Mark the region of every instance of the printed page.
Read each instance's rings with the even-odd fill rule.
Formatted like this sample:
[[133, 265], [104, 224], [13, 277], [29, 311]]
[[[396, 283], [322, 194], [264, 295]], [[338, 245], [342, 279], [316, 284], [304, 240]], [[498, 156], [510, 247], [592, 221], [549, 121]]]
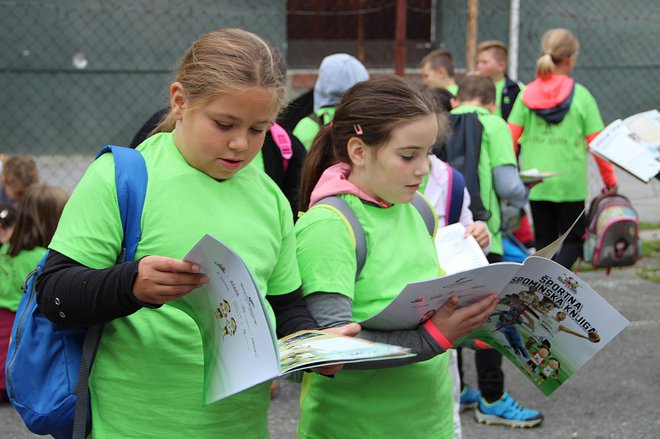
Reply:
[[623, 121], [624, 125], [635, 135], [637, 140], [649, 150], [657, 159], [660, 158], [660, 112], [656, 109], [652, 110], [630, 116]]
[[379, 313], [361, 323], [365, 328], [379, 330], [406, 330], [413, 329], [430, 318], [436, 310], [441, 306], [453, 295], [459, 298], [459, 306], [465, 306], [475, 302], [492, 293], [499, 294], [519, 270], [523, 264], [511, 262], [503, 262], [489, 265], [443, 277], [409, 284], [403, 289], [396, 299]]
[[204, 351], [204, 399], [207, 404], [234, 394], [277, 376], [279, 369], [276, 338], [261, 303], [261, 295], [247, 268], [239, 256], [215, 238], [205, 235], [183, 259], [200, 264], [202, 272], [208, 275], [210, 282], [171, 304], [189, 314], [199, 327]]
[[460, 223], [455, 223], [438, 229], [435, 240], [435, 244], [439, 262], [441, 266], [447, 275], [457, 273], [463, 271], [488, 265], [488, 261], [481, 248], [473, 236], [464, 237], [466, 228]]
[[372, 361], [413, 356], [409, 348], [374, 342], [357, 338], [344, 336], [318, 331], [300, 331], [279, 340], [279, 347], [281, 358], [280, 370], [282, 375], [293, 371], [328, 365], [367, 361]]
[[497, 350], [510, 360], [546, 396], [553, 392], [627, 326], [629, 322], [616, 310], [577, 276], [559, 264], [547, 259], [532, 256], [526, 260], [524, 266], [503, 290], [498, 306], [485, 325], [470, 334], [468, 338], [481, 340]]
[[590, 144], [590, 152], [594, 153], [612, 162], [647, 184], [660, 170], [660, 163], [657, 149], [654, 151], [648, 148], [648, 144], [644, 143], [641, 136], [633, 132], [620, 120], [616, 120], [605, 128]]

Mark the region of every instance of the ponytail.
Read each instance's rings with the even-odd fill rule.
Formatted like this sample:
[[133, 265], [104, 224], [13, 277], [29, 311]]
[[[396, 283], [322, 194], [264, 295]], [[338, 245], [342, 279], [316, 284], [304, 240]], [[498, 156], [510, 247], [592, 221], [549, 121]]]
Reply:
[[172, 113], [170, 108], [168, 112], [153, 130], [149, 134], [149, 136], [159, 133], [164, 132], [172, 132], [175, 127], [176, 120]]
[[309, 209], [311, 194], [325, 169], [339, 161], [346, 161], [348, 164], [348, 159], [338, 160], [335, 156], [332, 135], [332, 123], [323, 127], [315, 138], [308, 154], [305, 160], [301, 176], [298, 210], [303, 212]]
[[541, 78], [549, 77], [554, 71], [555, 67], [551, 54], [546, 53], [540, 56], [536, 63], [536, 75]]

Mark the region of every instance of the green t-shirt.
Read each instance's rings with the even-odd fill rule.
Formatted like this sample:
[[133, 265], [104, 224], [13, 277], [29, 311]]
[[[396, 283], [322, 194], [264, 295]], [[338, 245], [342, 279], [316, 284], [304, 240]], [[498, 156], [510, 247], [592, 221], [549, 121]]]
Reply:
[[500, 202], [495, 192], [493, 181], [493, 168], [500, 166], [510, 165], [517, 166], [511, 133], [506, 123], [502, 118], [491, 113], [485, 108], [475, 106], [463, 105], [452, 110], [450, 114], [464, 114], [474, 112], [478, 114], [478, 119], [483, 127], [480, 155], [478, 166], [478, 171], [481, 199], [484, 206], [491, 214], [487, 222], [487, 226], [492, 235], [490, 253], [503, 254], [500, 227], [501, 223]]
[[[210, 405], [203, 406], [203, 355], [199, 331], [192, 319], [176, 308], [166, 305], [158, 309], [144, 308], [127, 317], [106, 323], [90, 382], [94, 438], [144, 437], [173, 438], [262, 438], [268, 435], [267, 414], [269, 402], [269, 384], [265, 383]], [[213, 235], [234, 250], [245, 262], [263, 294], [275, 295], [289, 293], [299, 287], [300, 279], [295, 258], [295, 238], [289, 203], [271, 180], [256, 168], [248, 166], [226, 181], [218, 181], [189, 166], [174, 144], [171, 132], [152, 136], [138, 147], [146, 161], [149, 178], [142, 220], [142, 235], [135, 258], [152, 255], [180, 258], [205, 234]], [[92, 163], [66, 205], [57, 231], [50, 247], [86, 266], [97, 269], [113, 265], [120, 246], [122, 235], [115, 185], [113, 156], [107, 154]]]
[[539, 201], [568, 202], [585, 200], [588, 196], [587, 185], [587, 153], [585, 137], [602, 130], [604, 126], [598, 106], [594, 98], [586, 88], [576, 82], [572, 104], [564, 118], [559, 124], [550, 124], [527, 107], [521, 98], [516, 100], [508, 122], [524, 128], [524, 139], [521, 143], [520, 166], [522, 171], [535, 168], [542, 172], [557, 172], [561, 174], [545, 180], [531, 189], [530, 200]]
[[8, 255], [9, 244], [7, 243], [0, 248], [0, 308], [7, 309], [11, 311], [16, 312], [18, 305], [23, 293], [22, 288], [27, 276], [36, 268], [37, 264], [46, 253], [46, 249], [42, 247], [36, 247], [31, 250], [25, 250], [21, 251], [14, 257]]
[[[294, 136], [298, 138], [305, 147], [307, 151], [309, 151], [316, 135], [318, 134], [321, 128], [320, 123], [308, 116], [298, 122], [298, 123], [293, 131]], [[322, 107], [314, 113], [326, 124], [333, 120], [335, 112], [335, 107]]]
[[[420, 215], [410, 203], [384, 208], [364, 203], [352, 195], [339, 195], [352, 207], [364, 230], [367, 246], [367, 259], [359, 278], [355, 282], [356, 264], [355, 248], [346, 225], [337, 212], [324, 206], [313, 207], [299, 219], [296, 225], [297, 255], [305, 295], [315, 292], [333, 292], [343, 294], [352, 299], [354, 320], [359, 322], [377, 313], [390, 303], [407, 283], [437, 277], [439, 272], [438, 261], [433, 242]], [[305, 374], [303, 385], [299, 426], [299, 438], [414, 438], [451, 437], [453, 433], [451, 376], [447, 373], [448, 353], [429, 360], [399, 367], [371, 370], [344, 370], [331, 379], [315, 374]]]
[[460, 87], [456, 84], [454, 84], [447, 87], [447, 90], [454, 96], [456, 96], [458, 92], [459, 88]]

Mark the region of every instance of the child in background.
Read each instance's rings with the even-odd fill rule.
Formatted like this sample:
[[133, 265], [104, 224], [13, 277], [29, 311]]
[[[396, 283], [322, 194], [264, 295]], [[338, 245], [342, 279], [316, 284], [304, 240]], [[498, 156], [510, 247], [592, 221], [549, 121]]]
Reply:
[[9, 241], [10, 238], [13, 231], [17, 215], [17, 209], [13, 205], [9, 204], [0, 204], [0, 245], [1, 245]]
[[454, 65], [453, 58], [450, 52], [441, 49], [437, 49], [429, 53], [421, 60], [420, 65], [422, 72], [422, 80], [425, 86], [430, 89], [439, 88], [448, 90], [455, 97], [459, 89], [454, 77]]
[[[307, 305], [321, 325], [334, 326], [363, 320], [377, 313], [390, 303], [407, 283], [436, 277], [441, 273], [433, 240], [418, 211], [411, 203], [429, 169], [428, 155], [435, 141], [438, 128], [433, 99], [428, 92], [398, 77], [382, 77], [357, 84], [347, 92], [338, 107], [332, 124], [325, 127], [315, 139], [304, 167], [300, 201], [302, 209], [312, 206], [296, 223], [297, 254]], [[342, 373], [332, 379], [316, 374], [305, 374], [298, 432], [300, 438], [446, 438], [454, 436], [452, 389], [445, 351], [453, 346], [452, 342], [482, 324], [495, 307], [496, 297], [492, 295], [473, 305], [456, 310], [456, 298], [449, 299], [427, 322], [412, 330], [392, 331], [363, 330], [358, 336], [370, 340], [378, 340], [409, 347], [417, 356], [404, 359], [347, 365]], [[363, 227], [367, 244], [366, 261], [358, 279], [355, 247], [342, 217], [337, 211], [314, 203], [334, 194], [348, 203]]]
[[[475, 114], [481, 129], [480, 144], [472, 146], [479, 149], [479, 159], [477, 164], [467, 165], [464, 172], [466, 179], [477, 177], [481, 207], [490, 215], [487, 220], [487, 225], [492, 237], [490, 252], [487, 256], [490, 263], [501, 262], [503, 251], [500, 227], [501, 223], [500, 204], [501, 199], [518, 209], [527, 202], [529, 191], [519, 178], [512, 138], [504, 120], [492, 113], [495, 108], [495, 87], [491, 78], [483, 75], [469, 75], [461, 82], [457, 96], [454, 101], [455, 107], [451, 112], [452, 117], [466, 117], [470, 114]], [[533, 427], [542, 424], [543, 417], [540, 412], [523, 408], [504, 389], [504, 376], [501, 368], [502, 356], [493, 349], [477, 349], [475, 356], [480, 393], [464, 384], [461, 400], [464, 404], [470, 403], [476, 407], [475, 418], [480, 422], [526, 427]], [[459, 369], [463, 383], [461, 355], [459, 352]], [[466, 133], [453, 132], [452, 136], [462, 136]], [[462, 129], [468, 129], [469, 125], [461, 124]], [[474, 200], [471, 208], [474, 212]]]
[[508, 51], [506, 45], [500, 41], [494, 40], [489, 40], [478, 43], [477, 50], [477, 59], [476, 70], [480, 73], [488, 76], [494, 81], [496, 92], [496, 107], [493, 114], [500, 116], [505, 120], [507, 120], [516, 99], [524, 87], [522, 83], [512, 80], [507, 76], [506, 72], [508, 64]]
[[12, 156], [5, 161], [2, 168], [2, 172], [0, 178], [5, 194], [14, 205], [18, 204], [24, 192], [30, 185], [38, 183], [40, 179], [36, 163], [30, 156]]
[[[508, 65], [508, 50], [505, 44], [500, 41], [494, 40], [487, 40], [478, 44], [477, 49], [477, 59], [476, 70], [480, 73], [491, 77], [495, 84], [496, 92], [496, 106], [494, 114], [499, 115], [506, 121], [517, 98], [524, 87], [521, 82], [510, 79], [506, 73]], [[512, 234], [529, 249], [535, 247], [533, 232], [527, 215], [524, 209], [520, 209], [520, 226]]]
[[[420, 190], [435, 209], [438, 216], [438, 226], [442, 227], [451, 224], [450, 214], [447, 202], [453, 191], [452, 187], [456, 182], [455, 174], [459, 172], [431, 153], [429, 157], [430, 163], [430, 173], [425, 177], [424, 182]], [[490, 234], [484, 222], [480, 221], [475, 221], [469, 208], [470, 202], [470, 197], [466, 187], [463, 187], [463, 202], [460, 208], [460, 215], [457, 220], [466, 227], [465, 238], [472, 235], [487, 255], [490, 247]], [[451, 93], [445, 89], [430, 89], [437, 106], [438, 124], [438, 134], [436, 140], [436, 145], [441, 146], [445, 144], [449, 134], [449, 130], [447, 113], [451, 110]], [[460, 408], [461, 384], [458, 362], [457, 350], [453, 349], [450, 352], [449, 369], [452, 379], [454, 402], [454, 431], [455, 439], [462, 439], [462, 430], [460, 416]]]
[[333, 120], [335, 108], [339, 103], [343, 94], [356, 83], [369, 79], [369, 73], [362, 63], [356, 58], [343, 52], [325, 57], [320, 64], [318, 78], [314, 87], [313, 113], [301, 120], [292, 132], [303, 144], [308, 151], [321, 128]]
[[[209, 405], [203, 405], [203, 352], [199, 329], [188, 315], [173, 306], [161, 306], [185, 295], [209, 280], [199, 272], [199, 266], [181, 259], [198, 240], [208, 233], [224, 242], [244, 260], [261, 292], [268, 298], [268, 315], [276, 320], [279, 336], [301, 329], [319, 328], [304, 306], [296, 261], [292, 214], [288, 201], [270, 178], [249, 164], [261, 148], [266, 133], [285, 101], [286, 88], [280, 79], [268, 44], [254, 34], [237, 29], [222, 29], [206, 34], [184, 54], [170, 88], [170, 111], [155, 133], [136, 148], [145, 158], [149, 181], [142, 217], [142, 232], [134, 262], [115, 265], [122, 239], [115, 183], [113, 156], [107, 153], [92, 163], [66, 205], [43, 272], [36, 282], [40, 310], [53, 322], [71, 327], [105, 323], [90, 380], [93, 438], [145, 437], [164, 438], [248, 438], [261, 439], [268, 436], [269, 381]], [[356, 333], [360, 325], [350, 325], [349, 331], [339, 330], [342, 334]]]
[[[567, 29], [558, 28], [547, 31], [543, 37], [541, 47], [542, 54], [536, 63], [536, 79], [527, 86], [515, 104], [508, 121], [515, 143], [525, 131], [520, 154], [521, 170], [536, 168], [541, 172], [559, 172], [560, 174], [531, 189], [530, 201], [537, 248], [545, 247], [566, 231], [579, 216], [579, 220], [567, 237], [561, 249], [553, 259], [569, 269], [582, 254], [582, 246], [586, 225], [585, 216], [581, 215], [587, 195], [587, 145], [604, 127], [597, 103], [589, 91], [568, 76], [575, 65], [579, 47], [577, 38]], [[605, 187], [602, 191], [613, 194], [617, 192], [617, 182], [612, 165], [594, 155]]]
[[[23, 194], [20, 204], [20, 212], [16, 221], [15, 230], [10, 239], [0, 247], [0, 365], [0, 401], [7, 399], [5, 384], [5, 365], [8, 345], [16, 311], [21, 297], [23, 293], [22, 286], [28, 274], [34, 270], [37, 264], [44, 255], [55, 231], [68, 196], [62, 189], [42, 184], [29, 186]], [[0, 216], [10, 208], [6, 207], [0, 211]]]

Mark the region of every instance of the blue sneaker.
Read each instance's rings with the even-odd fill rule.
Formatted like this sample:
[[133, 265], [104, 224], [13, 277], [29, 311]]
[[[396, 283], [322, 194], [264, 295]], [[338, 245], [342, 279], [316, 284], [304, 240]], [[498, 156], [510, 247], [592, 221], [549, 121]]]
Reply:
[[478, 390], [472, 389], [470, 386], [466, 385], [461, 392], [460, 397], [460, 412], [462, 412], [476, 408], [478, 404], [481, 394]]
[[531, 428], [539, 426], [543, 420], [543, 415], [538, 411], [528, 409], [521, 407], [506, 391], [503, 396], [497, 401], [493, 403], [487, 403], [483, 398], [479, 398], [478, 408], [475, 411], [475, 417], [478, 422], [490, 425], [503, 425], [512, 427]]

